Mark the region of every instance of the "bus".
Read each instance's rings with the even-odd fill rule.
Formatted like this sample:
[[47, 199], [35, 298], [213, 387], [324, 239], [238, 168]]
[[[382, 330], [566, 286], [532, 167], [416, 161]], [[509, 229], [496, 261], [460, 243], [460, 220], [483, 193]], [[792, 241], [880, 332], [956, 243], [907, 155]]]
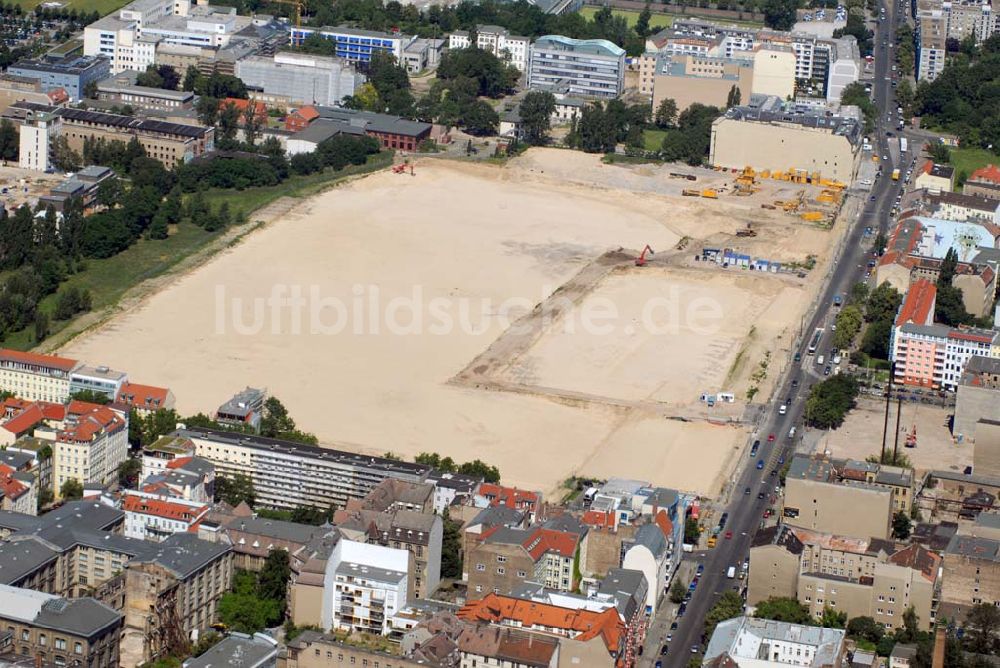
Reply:
[[906, 138], [900, 137], [899, 141], [900, 149], [901, 154], [906, 154], [908, 147], [908, 142]]
[[815, 331], [809, 344], [808, 351], [809, 354], [814, 354], [819, 344], [820, 339], [824, 330], [821, 328], [817, 328]]

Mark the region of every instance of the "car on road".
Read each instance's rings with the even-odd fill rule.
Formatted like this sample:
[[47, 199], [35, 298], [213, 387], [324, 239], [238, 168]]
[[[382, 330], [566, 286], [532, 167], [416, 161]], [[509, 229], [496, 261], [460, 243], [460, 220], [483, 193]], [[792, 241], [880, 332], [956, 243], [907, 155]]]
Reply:
[[824, 369], [824, 376], [829, 376], [831, 372], [831, 366], [827, 365]]
[[750, 487], [746, 487], [744, 491], [744, 495], [750, 495], [751, 491], [751, 489]]
[[797, 388], [799, 384], [799, 383], [798, 379], [793, 379], [792, 382], [792, 386], [793, 388]]
[[769, 474], [772, 478], [773, 477], [777, 475], [777, 471], [776, 469], [772, 469]]
[[733, 535], [732, 531], [730, 530], [729, 530], [725, 532], [725, 539], [731, 539]]
[[672, 631], [677, 630], [678, 628], [678, 622], [675, 621], [671, 624], [670, 629]]
[[783, 404], [779, 406], [779, 415], [785, 415], [787, 412], [787, 405]]
[[874, 202], [876, 201], [876, 197], [874, 195], [870, 197], [870, 202]]
[[763, 517], [764, 519], [768, 519], [771, 515], [771, 511], [770, 509], [766, 509], [764, 512]]
[[655, 668], [662, 668], [663, 664], [661, 660], [657, 660], [655, 664]]
[[665, 655], [669, 652], [669, 646], [665, 644], [661, 647], [660, 656]]
[[682, 603], [678, 608], [677, 617], [680, 618], [685, 614], [687, 606], [686, 603]]
[[697, 644], [693, 645], [692, 644], [691, 650], [692, 654], [697, 654], [699, 651], [700, 646]]
[[763, 500], [765, 497], [766, 496], [764, 492], [759, 492], [757, 496], [757, 497], [759, 500]]
[[[800, 362], [801, 360], [801, 354], [800, 352], [796, 352], [794, 356], [794, 361], [796, 362]], [[804, 275], [803, 275], [799, 277], [804, 277]]]
[[701, 575], [704, 571], [705, 568], [703, 564], [699, 564], [696, 570], [696, 575]]
[[774, 433], [770, 433], [768, 437], [768, 442], [774, 442], [775, 440], [775, 435]]
[[762, 470], [764, 466], [764, 459], [759, 459], [756, 465], [757, 470]]
[[673, 641], [672, 633], [668, 633], [666, 637], [666, 642], [668, 643]]
[[785, 461], [785, 456], [783, 455], [782, 454], [779, 458], [778, 463], [779, 465], [783, 465]]

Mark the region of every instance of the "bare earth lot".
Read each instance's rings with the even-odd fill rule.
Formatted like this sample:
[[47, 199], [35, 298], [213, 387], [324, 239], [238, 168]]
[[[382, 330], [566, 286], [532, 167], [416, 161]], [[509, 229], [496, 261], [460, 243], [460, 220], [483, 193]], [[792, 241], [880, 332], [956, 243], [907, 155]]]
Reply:
[[[667, 181], [664, 169], [603, 166], [595, 157], [563, 151], [533, 151], [504, 168], [427, 160], [418, 164], [415, 176], [380, 173], [320, 195], [101, 327], [70, 342], [61, 353], [126, 370], [137, 381], [172, 387], [181, 413], [210, 412], [243, 385], [263, 386], [284, 401], [301, 427], [332, 446], [379, 454], [389, 450], [408, 458], [422, 451], [434, 451], [463, 460], [477, 457], [498, 465], [506, 482], [551, 491], [570, 474], [633, 476], [700, 493], [716, 492], [726, 463], [746, 438], [745, 427], [710, 423], [698, 417], [697, 394], [729, 389], [741, 397], [765, 350], [787, 349], [791, 331], [808, 300], [812, 280], [692, 266], [691, 256], [705, 242], [736, 246], [788, 261], [826, 252], [831, 233], [759, 208], [757, 197], [711, 201], [678, 197], [679, 181]], [[507, 386], [488, 387], [454, 380], [512, 325], [601, 256], [620, 247], [624, 260], [489, 378]], [[643, 307], [652, 299], [665, 299], [685, 311], [692, 301], [716, 306], [721, 313], [704, 333], [686, 320], [660, 334], [643, 325]], [[609, 332], [564, 328], [594, 304], [612, 309]], [[632, 267], [631, 253], [648, 243], [658, 250], [655, 265]], [[758, 238], [736, 240], [733, 233], [749, 219], [760, 221]], [[538, 384], [587, 396], [579, 401], [526, 387]], [[646, 319], [654, 325], [670, 324], [668, 308]], [[274, 300], [274, 296], [301, 296], [300, 307]], [[685, 251], [671, 251], [682, 237], [691, 237]], [[739, 416], [740, 403], [726, 417]]]
[[[934, 470], [961, 471], [972, 459], [973, 447], [970, 443], [954, 444], [947, 422], [954, 409], [917, 403], [903, 402], [900, 424], [899, 449], [905, 452], [918, 472]], [[884, 420], [884, 402], [861, 397], [856, 409], [850, 412], [842, 428], [829, 432], [825, 442], [820, 447], [830, 450], [833, 456], [861, 459], [873, 454], [877, 455], [881, 449]], [[896, 405], [893, 401], [890, 412], [886, 449], [893, 447], [896, 424]], [[906, 436], [915, 425], [917, 430], [917, 448], [904, 448]]]

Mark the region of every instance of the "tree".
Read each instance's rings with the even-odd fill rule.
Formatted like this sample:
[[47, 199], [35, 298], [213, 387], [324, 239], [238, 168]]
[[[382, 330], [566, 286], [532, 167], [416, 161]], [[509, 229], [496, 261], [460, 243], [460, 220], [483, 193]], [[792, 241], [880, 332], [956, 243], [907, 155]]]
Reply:
[[475, 100], [463, 114], [463, 120], [466, 132], [474, 136], [479, 136], [492, 135], [496, 134], [500, 119], [498, 113], [489, 103], [484, 100]]
[[684, 543], [692, 545], [697, 545], [700, 535], [700, 528], [698, 522], [698, 520], [692, 517], [687, 517], [685, 521], [684, 532]]
[[444, 578], [460, 579], [462, 577], [463, 561], [461, 550], [462, 543], [461, 528], [461, 523], [451, 519], [446, 508], [443, 517], [443, 528], [441, 552], [441, 564], [440, 575]]
[[756, 605], [755, 617], [798, 624], [809, 624], [812, 620], [807, 607], [794, 598], [782, 597], [772, 597]]
[[52, 141], [52, 164], [58, 170], [66, 172], [72, 172], [79, 171], [82, 165], [82, 156], [69, 146], [68, 139], [65, 135], [59, 135]]
[[163, 88], [163, 80], [157, 70], [156, 66], [151, 64], [147, 68], [146, 70], [138, 74], [136, 78], [136, 85], [153, 88]]
[[187, 69], [183, 80], [182, 87], [183, 91], [193, 92], [199, 84], [203, 77], [195, 65], [189, 65]]
[[218, 476], [215, 482], [215, 502], [222, 501], [234, 507], [243, 502], [252, 507], [255, 501], [255, 492], [251, 478], [244, 474], [237, 474], [231, 478]]
[[964, 627], [966, 631], [964, 639], [968, 651], [984, 654], [996, 655], [1000, 650], [1000, 609], [990, 603], [981, 603], [972, 607], [966, 615]]
[[946, 145], [939, 142], [932, 142], [929, 144], [928, 151], [929, 155], [934, 162], [940, 164], [946, 164], [950, 162], [951, 158], [951, 149]]
[[105, 393], [87, 389], [89, 390], [79, 390], [69, 395], [72, 400], [90, 403], [100, 405], [105, 405], [111, 402], [111, 400]]
[[34, 339], [36, 343], [40, 343], [48, 336], [50, 329], [50, 324], [49, 315], [43, 311], [37, 311], [35, 316], [34, 329]]
[[19, 153], [19, 132], [12, 122], [6, 119], [0, 120], [0, 159], [5, 160], [14, 160], [18, 159]]
[[842, 611], [837, 611], [829, 607], [824, 607], [820, 623], [821, 626], [828, 628], [843, 629], [847, 623], [847, 613]]
[[680, 580], [681, 579], [675, 577], [669, 591], [669, 597], [671, 602], [675, 604], [680, 604], [685, 598], [687, 591], [684, 585]]
[[254, 147], [262, 131], [265, 124], [265, 118], [262, 118], [258, 111], [257, 105], [252, 100], [246, 107], [243, 113], [242, 118], [244, 134], [244, 140], [249, 147]]
[[727, 100], [726, 104], [727, 108], [741, 105], [741, 92], [739, 88], [736, 84], [733, 84], [727, 96]]
[[789, 31], [796, 21], [796, 11], [798, 7], [798, 0], [765, 0], [762, 7], [765, 19], [765, 24], [770, 28], [783, 31]]
[[843, 307], [838, 313], [836, 319], [836, 330], [833, 337], [833, 346], [839, 350], [848, 348], [860, 330], [863, 323], [863, 314], [860, 307], [854, 304], [850, 304]]
[[885, 634], [885, 628], [869, 616], [861, 616], [850, 619], [846, 628], [848, 636], [857, 639], [863, 639], [872, 643], [878, 643]]
[[219, 619], [231, 630], [251, 634], [262, 630], [271, 624], [280, 623], [285, 604], [283, 600], [264, 599], [258, 596], [256, 591], [257, 583], [252, 573], [238, 572], [234, 577], [232, 590], [221, 597], [218, 604]]
[[654, 117], [654, 122], [657, 127], [662, 128], [675, 127], [678, 114], [678, 108], [676, 102], [673, 98], [666, 98], [661, 101], [656, 110]]
[[894, 514], [892, 522], [892, 532], [894, 537], [900, 540], [904, 540], [908, 538], [911, 532], [911, 520], [907, 513], [900, 511]]
[[541, 91], [530, 91], [525, 96], [520, 105], [519, 111], [524, 140], [531, 145], [542, 145], [547, 139], [547, 134], [551, 126], [551, 117], [555, 110], [556, 100], [552, 93]]
[[486, 483], [498, 483], [500, 480], [500, 473], [498, 468], [485, 463], [478, 459], [464, 463], [458, 467], [458, 472], [462, 474], [474, 477], [481, 477]]
[[219, 99], [206, 96], [201, 96], [195, 106], [199, 119], [205, 126], [214, 126], [218, 117], [219, 109]]
[[269, 552], [266, 560], [258, 576], [257, 593], [261, 598], [285, 602], [288, 581], [291, 575], [291, 569], [288, 551], [281, 548], [272, 548]]
[[847, 374], [838, 374], [812, 386], [805, 406], [806, 421], [809, 426], [821, 429], [835, 429], [841, 425], [846, 415], [856, 404], [856, 398], [859, 390], [857, 380]]
[[650, 2], [651, 1], [647, 0], [643, 8], [638, 17], [634, 28], [635, 32], [639, 38], [644, 39], [650, 34], [650, 21], [652, 17]]
[[742, 615], [744, 611], [744, 600], [735, 592], [726, 590], [722, 595], [719, 600], [708, 612], [705, 617], [704, 624], [703, 635], [707, 637], [711, 636], [717, 624], [723, 621]]
[[60, 497], [66, 500], [74, 500], [82, 498], [83, 494], [83, 486], [81, 482], [74, 478], [66, 479], [60, 488]]
[[902, 301], [902, 296], [889, 282], [884, 282], [871, 291], [867, 299], [864, 318], [866, 322], [873, 322], [883, 320], [893, 320]]
[[893, 323], [891, 319], [883, 319], [872, 323], [868, 326], [864, 333], [860, 347], [861, 351], [873, 358], [885, 360], [888, 359], [889, 349], [889, 341], [891, 334]]
[[118, 468], [118, 482], [120, 487], [133, 489], [137, 487], [139, 482], [139, 477], [141, 473], [142, 465], [140, 460], [134, 457], [127, 457], [125, 461], [120, 464]]
[[[269, 397], [264, 403], [261, 418], [259, 431], [261, 435], [271, 438], [276, 438], [298, 442], [314, 444], [319, 442], [315, 435], [300, 431], [296, 428], [296, 424], [281, 401], [276, 397]], [[228, 207], [220, 213], [216, 217], [228, 216]]]
[[223, 639], [223, 637], [218, 633], [214, 631], [208, 631], [200, 636], [197, 642], [192, 646], [191, 653], [193, 657], [198, 657], [206, 652]]

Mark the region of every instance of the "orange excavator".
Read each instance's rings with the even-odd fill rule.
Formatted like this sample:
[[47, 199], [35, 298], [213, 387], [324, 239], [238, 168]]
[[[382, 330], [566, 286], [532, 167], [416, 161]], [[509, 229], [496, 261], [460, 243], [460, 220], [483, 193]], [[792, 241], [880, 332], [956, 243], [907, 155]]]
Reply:
[[654, 254], [653, 249], [647, 244], [644, 248], [639, 256], [635, 260], [635, 266], [643, 267], [647, 264], [646, 256], [648, 252], [650, 256]]

